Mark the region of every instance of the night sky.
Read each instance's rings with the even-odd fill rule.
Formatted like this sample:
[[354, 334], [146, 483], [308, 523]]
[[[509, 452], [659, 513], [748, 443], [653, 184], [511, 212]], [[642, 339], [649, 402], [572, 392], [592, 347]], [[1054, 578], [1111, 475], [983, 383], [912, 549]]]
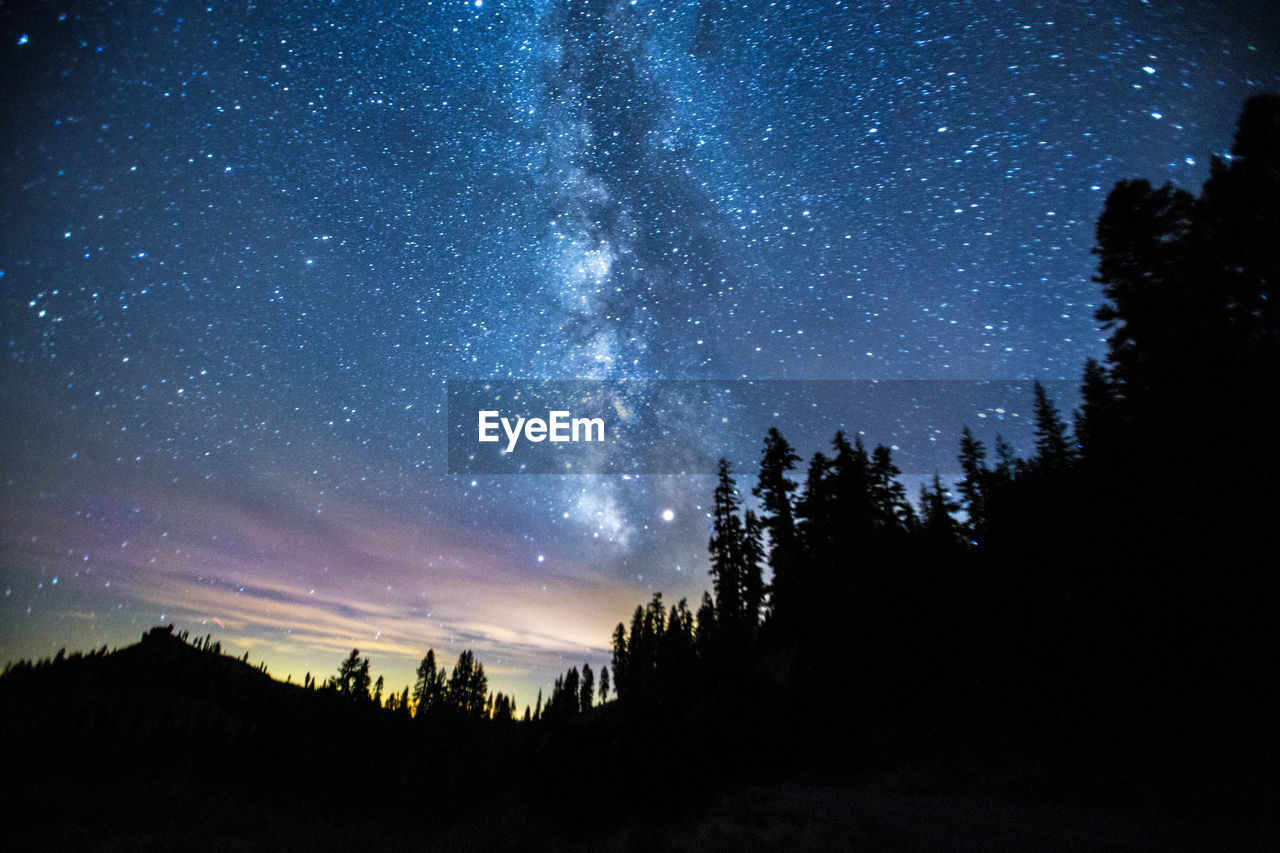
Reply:
[[[706, 582], [710, 477], [471, 475], [448, 472], [446, 382], [463, 379], [1075, 380], [1086, 358], [1103, 354], [1091, 253], [1094, 223], [1115, 180], [1139, 177], [1199, 189], [1213, 154], [1226, 152], [1244, 98], [1280, 88], [1280, 14], [1271, 3], [1164, 3], [517, 2], [152, 3], [0, 4], [0, 77], [5, 105], [0, 147], [0, 661], [131, 642], [154, 623], [213, 636], [278, 676], [329, 675], [354, 645], [398, 691], [429, 646], [448, 661], [472, 647], [495, 687], [525, 703], [570, 665], [606, 664], [610, 628], [655, 590], [695, 602]], [[840, 425], [889, 445], [897, 437], [843, 421], [799, 393], [766, 413], [807, 457]], [[1022, 413], [957, 407], [928, 413], [930, 437], [951, 457], [965, 422], [990, 442], [997, 428], [1028, 452]], [[749, 485], [763, 434], [738, 442], [707, 432], [681, 438], [730, 457]]]

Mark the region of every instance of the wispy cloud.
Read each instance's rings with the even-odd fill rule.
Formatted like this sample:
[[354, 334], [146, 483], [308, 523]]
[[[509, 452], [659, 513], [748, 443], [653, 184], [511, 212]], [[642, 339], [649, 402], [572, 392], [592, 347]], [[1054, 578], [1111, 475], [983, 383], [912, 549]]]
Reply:
[[527, 691], [572, 663], [604, 659], [611, 626], [637, 602], [637, 589], [608, 575], [577, 564], [529, 566], [527, 558], [511, 551], [509, 531], [484, 532], [405, 517], [397, 508], [328, 499], [318, 514], [310, 502], [287, 496], [277, 501], [206, 490], [179, 490], [150, 483], [96, 496], [97, 512], [14, 508], [26, 540], [5, 539], [5, 557], [17, 555], [46, 572], [91, 571], [96, 602], [123, 602], [166, 614], [168, 620], [199, 634], [205, 625], [228, 646], [249, 649], [275, 671], [328, 670], [355, 646], [395, 683], [405, 680], [428, 647], [447, 662], [464, 648], [474, 648], [495, 681]]

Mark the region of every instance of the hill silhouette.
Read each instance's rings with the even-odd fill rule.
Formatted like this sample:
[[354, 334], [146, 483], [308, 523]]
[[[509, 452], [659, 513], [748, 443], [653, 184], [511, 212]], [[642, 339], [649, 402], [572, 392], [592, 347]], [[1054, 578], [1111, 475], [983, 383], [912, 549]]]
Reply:
[[497, 732], [481, 732], [470, 720], [440, 719], [427, 727], [371, 704], [354, 703], [338, 693], [277, 681], [246, 661], [187, 643], [169, 628], [153, 628], [134, 646], [11, 666], [0, 681], [0, 712], [6, 768], [2, 792], [5, 834], [9, 841], [43, 849], [100, 849], [105, 839], [116, 839], [114, 850], [168, 846], [192, 850], [235, 838], [269, 839], [266, 849], [301, 849], [315, 833], [327, 847], [346, 837], [366, 844], [369, 834], [406, 832], [428, 823], [438, 830], [470, 817], [469, 803], [491, 802], [489, 779], [501, 779], [502, 766], [492, 757], [518, 755]]

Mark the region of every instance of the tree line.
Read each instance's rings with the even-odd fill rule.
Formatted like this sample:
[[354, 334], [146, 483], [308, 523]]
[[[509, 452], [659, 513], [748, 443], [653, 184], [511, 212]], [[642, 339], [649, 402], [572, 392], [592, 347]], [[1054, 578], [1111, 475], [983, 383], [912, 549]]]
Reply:
[[1259, 95], [1245, 104], [1230, 155], [1214, 159], [1200, 195], [1135, 179], [1116, 184], [1097, 223], [1097, 277], [1104, 297], [1096, 317], [1109, 335], [1105, 360], [1084, 364], [1080, 406], [1068, 420], [1037, 381], [1033, 387], [1035, 452], [1022, 459], [999, 435], [990, 449], [966, 427], [957, 441], [961, 477], [950, 488], [937, 476], [910, 502], [889, 449], [840, 432], [806, 463], [777, 428], [766, 435], [748, 500], [727, 460], [720, 463], [708, 546], [712, 587], [693, 614], [684, 600], [666, 610], [660, 593], [613, 631], [612, 662], [617, 692], [624, 704], [696, 703], [729, 686], [751, 704], [774, 701], [823, 733], [894, 751], [975, 738], [987, 744], [1120, 743], [1156, 751], [1179, 739], [1207, 755], [1271, 729], [1277, 707], [1274, 611], [1280, 603], [1273, 565], [1280, 550], [1273, 479], [1280, 471], [1271, 403], [1280, 387], [1280, 97]]
[[430, 648], [418, 665], [414, 685], [384, 697], [384, 678], [371, 679], [370, 658], [361, 656], [359, 649], [353, 649], [340, 665], [337, 673], [319, 684], [307, 673], [302, 686], [334, 692], [357, 703], [374, 705], [418, 719], [445, 716], [478, 720], [517, 721], [529, 722], [544, 719], [562, 719], [590, 711], [596, 704], [607, 701], [611, 686], [609, 668], [601, 667], [598, 690], [595, 675], [589, 663], [583, 663], [581, 671], [575, 666], [556, 679], [550, 696], [545, 703], [540, 690], [534, 708], [526, 705], [520, 718], [515, 696], [489, 690], [483, 665], [470, 649], [462, 651], [452, 669], [437, 663], [435, 650]]

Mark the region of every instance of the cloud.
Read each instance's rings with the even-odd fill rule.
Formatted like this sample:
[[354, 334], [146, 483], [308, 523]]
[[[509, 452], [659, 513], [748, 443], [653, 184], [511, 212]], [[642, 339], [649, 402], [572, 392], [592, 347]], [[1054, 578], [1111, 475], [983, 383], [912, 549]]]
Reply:
[[7, 536], [0, 556], [70, 577], [72, 570], [88, 570], [93, 577], [91, 611], [105, 612], [122, 603], [134, 611], [162, 613], [180, 629], [204, 634], [204, 624], [228, 648], [252, 649], [254, 659], [265, 659], [274, 672], [327, 671], [354, 646], [372, 658], [376, 668], [392, 672], [391, 684], [411, 679], [412, 668], [429, 647], [445, 660], [472, 647], [491, 673], [528, 689], [551, 680], [564, 660], [602, 659], [615, 615], [628, 612], [636, 598], [636, 589], [588, 566], [553, 561], [531, 568], [525, 555], [510, 546], [510, 530], [479, 531], [447, 521], [421, 521], [399, 507], [327, 498], [320, 514], [296, 491], [254, 496], [146, 483], [98, 493], [96, 513], [59, 508], [5, 508], [19, 515], [26, 543]]

